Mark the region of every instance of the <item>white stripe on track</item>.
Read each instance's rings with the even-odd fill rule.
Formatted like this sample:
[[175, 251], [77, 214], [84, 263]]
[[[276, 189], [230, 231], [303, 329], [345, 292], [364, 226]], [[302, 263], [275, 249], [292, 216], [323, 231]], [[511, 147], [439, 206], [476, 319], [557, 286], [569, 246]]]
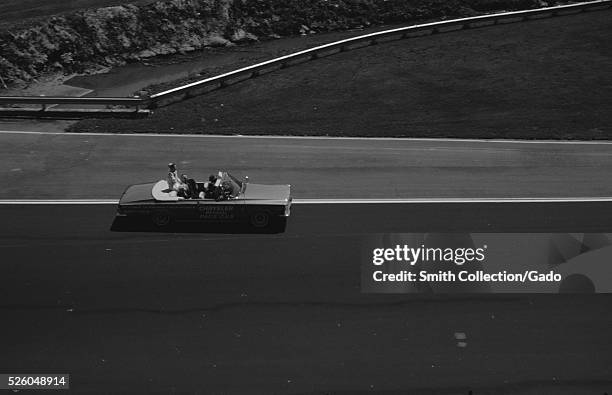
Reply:
[[423, 198], [401, 199], [293, 199], [293, 204], [426, 204], [465, 203], [558, 203], [581, 202], [612, 202], [612, 197], [565, 197], [563, 198]]
[[118, 204], [118, 200], [114, 199], [17, 199], [13, 200], [7, 199], [0, 200], [0, 205], [114, 205]]
[[148, 137], [189, 138], [216, 138], [239, 139], [275, 139], [310, 140], [353, 140], [357, 141], [361, 140], [366, 141], [413, 141], [436, 142], [461, 142], [484, 143], [536, 144], [590, 145], [608, 145], [612, 144], [612, 140], [598, 140], [590, 141], [568, 140], [527, 140], [505, 139], [471, 139], [449, 138], [424, 138], [402, 137], [356, 137], [314, 136], [264, 135], [215, 135], [193, 134], [151, 133], [99, 133], [87, 132], [81, 133], [59, 132], [23, 131], [4, 131], [0, 130], [0, 134], [48, 135], [53, 136], [83, 136]]
[[[582, 202], [586, 203], [591, 202], [612, 202], [612, 197], [571, 197], [569, 198], [428, 198], [400, 199], [293, 199], [292, 203], [298, 205], [321, 204], [453, 204], [476, 203], [563, 203]], [[0, 205], [114, 205], [118, 204], [118, 200], [112, 199], [51, 199], [47, 200], [43, 199], [24, 199], [10, 200], [0, 200]]]

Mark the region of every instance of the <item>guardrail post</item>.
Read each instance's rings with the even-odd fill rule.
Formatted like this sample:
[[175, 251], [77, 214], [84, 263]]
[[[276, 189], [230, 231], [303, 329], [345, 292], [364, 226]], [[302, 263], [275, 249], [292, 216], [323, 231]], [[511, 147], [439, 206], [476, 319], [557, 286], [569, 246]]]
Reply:
[[136, 106], [136, 112], [139, 112], [140, 110], [141, 105], [143, 105], [147, 106], [150, 99], [150, 94], [147, 90], [142, 90], [138, 92], [138, 94], [134, 97], [139, 99]]
[[[46, 111], [47, 107], [46, 103], [42, 102], [44, 103], [41, 103], [41, 111]], [[46, 95], [42, 94], [38, 97], [42, 98]]]

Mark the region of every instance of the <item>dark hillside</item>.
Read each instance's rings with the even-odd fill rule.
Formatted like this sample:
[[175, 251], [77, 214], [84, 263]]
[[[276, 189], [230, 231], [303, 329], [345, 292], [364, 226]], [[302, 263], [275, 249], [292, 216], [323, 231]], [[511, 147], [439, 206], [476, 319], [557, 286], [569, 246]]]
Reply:
[[[95, 9], [86, 9], [42, 19], [26, 27], [11, 25], [0, 26], [0, 74], [6, 83], [27, 81], [46, 73], [85, 73], [107, 66], [113, 66], [150, 57], [192, 51], [209, 46], [224, 46], [256, 39], [267, 39], [281, 36], [338, 30], [391, 23], [411, 23], [423, 20], [475, 15], [482, 12], [539, 7], [546, 4], [538, 0], [291, 0], [171, 0], [145, 4], [131, 4]], [[46, 11], [33, 7], [30, 0], [23, 8], [23, 12], [53, 12], [53, 5]], [[15, 12], [16, 2], [12, 1], [3, 5], [10, 19], [11, 9]], [[82, 5], [95, 3], [91, 0]]]

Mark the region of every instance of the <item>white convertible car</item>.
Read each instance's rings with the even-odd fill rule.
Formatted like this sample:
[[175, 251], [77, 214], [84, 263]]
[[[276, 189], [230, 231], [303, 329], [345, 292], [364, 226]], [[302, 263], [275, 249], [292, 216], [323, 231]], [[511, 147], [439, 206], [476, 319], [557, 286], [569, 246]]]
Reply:
[[165, 227], [176, 221], [239, 222], [245, 222], [257, 228], [264, 228], [276, 223], [285, 223], [290, 214], [290, 208], [292, 200], [290, 185], [266, 185], [249, 183], [247, 179], [241, 181], [226, 172], [219, 172], [215, 184], [211, 185], [207, 182], [194, 182], [195, 191], [191, 191], [192, 198], [181, 197], [174, 191], [170, 189], [167, 181], [163, 180], [156, 182], [129, 186], [122, 195], [118, 205], [117, 216], [126, 217], [148, 217], [157, 227]]

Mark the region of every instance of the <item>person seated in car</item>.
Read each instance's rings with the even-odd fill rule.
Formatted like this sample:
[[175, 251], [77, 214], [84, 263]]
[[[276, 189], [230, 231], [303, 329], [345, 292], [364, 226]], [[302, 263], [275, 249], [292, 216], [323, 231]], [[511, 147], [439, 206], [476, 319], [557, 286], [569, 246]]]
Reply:
[[205, 186], [205, 190], [204, 192], [205, 198], [210, 199], [215, 199], [218, 195], [217, 179], [214, 175], [210, 175], [208, 181]]
[[167, 182], [170, 190], [176, 191], [178, 195], [182, 191], [186, 190], [187, 186], [181, 179], [178, 174], [176, 166], [173, 162], [168, 164], [169, 172], [167, 178]]
[[181, 177], [181, 181], [186, 187], [184, 190], [185, 197], [188, 198], [192, 198], [196, 199], [198, 196], [197, 189], [197, 185], [195, 180], [191, 178], [189, 178], [186, 174], [182, 174]]

